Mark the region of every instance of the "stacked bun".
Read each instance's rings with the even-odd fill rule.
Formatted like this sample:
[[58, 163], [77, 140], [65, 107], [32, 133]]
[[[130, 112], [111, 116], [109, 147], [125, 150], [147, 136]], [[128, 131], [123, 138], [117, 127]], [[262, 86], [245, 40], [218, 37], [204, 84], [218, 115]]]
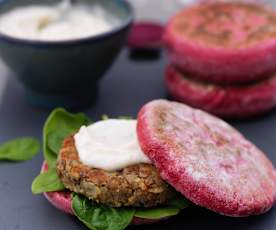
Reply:
[[166, 71], [166, 84], [169, 92], [173, 98], [179, 101], [207, 111], [224, 118], [242, 118], [257, 115], [268, 111], [276, 106], [276, 12], [259, 4], [236, 2], [222, 2], [197, 5], [185, 9], [173, 17], [167, 25], [164, 38], [171, 62]]

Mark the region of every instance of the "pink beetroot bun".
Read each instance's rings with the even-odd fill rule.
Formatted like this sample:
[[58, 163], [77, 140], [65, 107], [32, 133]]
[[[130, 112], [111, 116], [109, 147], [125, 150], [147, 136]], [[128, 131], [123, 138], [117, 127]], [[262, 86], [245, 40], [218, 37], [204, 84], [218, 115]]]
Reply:
[[178, 191], [194, 203], [218, 213], [229, 216], [238, 217], [242, 217], [261, 214], [271, 209], [275, 202], [276, 194], [275, 169], [271, 161], [267, 158], [263, 152], [250, 142], [240, 133], [225, 122], [218, 118], [180, 103], [163, 100], [154, 100], [143, 106], [138, 115], [137, 126], [137, 133], [139, 142], [143, 151], [152, 161], [159, 171], [162, 178], [170, 184]]
[[160, 48], [162, 45], [162, 38], [164, 30], [164, 26], [161, 25], [156, 23], [148, 22], [137, 22], [139, 23], [135, 23], [132, 29], [128, 39], [128, 46], [132, 48], [147, 48], [145, 49]]
[[[44, 193], [45, 198], [55, 207], [60, 210], [68, 214], [73, 215], [74, 215], [73, 211], [71, 207], [71, 192], [69, 191], [65, 191], [63, 192], [48, 192]], [[135, 217], [134, 217], [132, 221], [131, 225], [135, 225], [150, 224], [156, 223], [164, 220], [168, 218], [158, 219], [146, 219]], [[43, 162], [41, 172], [44, 172], [48, 170], [48, 166], [46, 162]]]
[[166, 86], [171, 96], [177, 101], [188, 104], [196, 108], [199, 108], [216, 115], [225, 118], [245, 118], [262, 114], [276, 107], [276, 75], [273, 76], [265, 80], [252, 84], [233, 86], [221, 86], [214, 84], [209, 84], [202, 82], [193, 80], [189, 77], [187, 77], [171, 65], [167, 67], [166, 76]]
[[193, 6], [185, 9], [172, 18], [166, 28], [164, 35], [164, 41], [172, 63], [184, 72], [195, 78], [221, 84], [229, 84], [250, 82], [254, 80], [260, 80], [276, 72], [276, 66], [275, 62], [276, 58], [276, 14], [273, 10], [257, 4], [236, 2], [230, 3], [212, 3]]

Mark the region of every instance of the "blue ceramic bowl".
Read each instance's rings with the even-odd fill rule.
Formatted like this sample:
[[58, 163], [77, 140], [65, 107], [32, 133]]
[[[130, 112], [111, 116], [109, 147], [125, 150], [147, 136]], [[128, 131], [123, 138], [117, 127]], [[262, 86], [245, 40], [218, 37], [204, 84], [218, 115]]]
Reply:
[[[52, 41], [50, 42], [20, 39], [0, 34], [0, 55], [4, 62], [12, 71], [18, 80], [23, 83], [26, 89], [27, 99], [34, 105], [45, 107], [50, 109], [59, 106], [68, 108], [88, 106], [94, 101], [97, 94], [98, 84], [99, 80], [109, 68], [118, 54], [125, 42], [133, 20], [133, 13], [129, 4], [122, 0], [93, 0], [104, 6], [106, 9], [119, 17], [121, 22], [119, 26], [115, 27], [110, 31], [102, 34], [81, 39], [62, 41]], [[57, 0], [2, 0], [0, 3], [0, 14], [5, 12], [15, 7], [33, 4], [49, 4], [61, 2]], [[89, 4], [92, 0], [77, 0]]]

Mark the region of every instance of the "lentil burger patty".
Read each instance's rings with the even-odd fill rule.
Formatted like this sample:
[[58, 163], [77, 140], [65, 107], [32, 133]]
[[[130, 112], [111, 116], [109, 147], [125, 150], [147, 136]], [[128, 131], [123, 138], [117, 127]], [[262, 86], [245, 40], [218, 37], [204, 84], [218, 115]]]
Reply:
[[174, 197], [176, 192], [165, 182], [161, 178], [156, 168], [150, 164], [139, 164], [127, 167], [122, 170], [110, 172], [100, 169], [96, 169], [85, 165], [80, 162], [73, 135], [68, 137], [64, 140], [63, 145], [60, 151], [57, 163], [57, 172], [62, 182], [67, 189], [83, 195], [97, 202], [113, 207], [129, 206], [142, 207], [152, 207], [165, 202]]

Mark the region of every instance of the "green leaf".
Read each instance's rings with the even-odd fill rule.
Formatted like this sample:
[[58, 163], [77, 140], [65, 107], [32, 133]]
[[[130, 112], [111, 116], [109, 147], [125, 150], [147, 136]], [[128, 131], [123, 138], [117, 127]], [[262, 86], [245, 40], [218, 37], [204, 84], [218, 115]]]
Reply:
[[132, 221], [135, 210], [130, 208], [113, 208], [98, 204], [88, 199], [83, 196], [80, 196], [74, 193], [72, 201], [72, 208], [75, 214], [81, 222], [82, 221], [90, 230], [122, 230], [126, 228]]
[[175, 197], [175, 198], [168, 202], [167, 205], [175, 207], [181, 210], [190, 206], [191, 202], [186, 199], [183, 195], [179, 194]]
[[134, 215], [136, 217], [147, 219], [159, 219], [171, 216], [177, 215], [180, 211], [178, 208], [170, 206], [161, 206], [154, 208], [141, 208], [137, 209]]
[[109, 118], [109, 116], [105, 114], [103, 115], [102, 115], [101, 119], [104, 120], [108, 120]]
[[90, 122], [89, 118], [85, 114], [81, 113], [76, 114], [72, 114], [61, 108], [57, 108], [51, 113], [46, 122], [43, 129], [43, 145], [44, 157], [47, 162], [50, 166], [54, 166], [56, 162], [56, 159], [64, 138], [77, 131], [80, 127], [84, 125], [88, 125]]
[[168, 217], [176, 215], [183, 209], [188, 207], [189, 203], [184, 197], [180, 195], [165, 205], [154, 208], [140, 208], [135, 210], [134, 208], [111, 208], [104, 205], [98, 204], [81, 195], [74, 194], [72, 201], [72, 208], [75, 214], [89, 229], [94, 230], [121, 230], [125, 228], [129, 225], [132, 220], [134, 216], [146, 219], [159, 219]]
[[[125, 120], [133, 120], [133, 117], [129, 116], [118, 116], [118, 119]], [[107, 115], [105, 114], [103, 115], [102, 115], [101, 119], [104, 120], [112, 119]]]
[[147, 219], [159, 219], [168, 217], [176, 215], [181, 212], [180, 211], [189, 206], [189, 202], [181, 195], [178, 196], [166, 204], [167, 205], [160, 206], [153, 208], [141, 208], [137, 209], [134, 215], [136, 217]]
[[118, 119], [125, 120], [133, 120], [133, 117], [131, 116], [119, 116]]
[[63, 130], [58, 130], [48, 133], [47, 140], [49, 149], [54, 153], [55, 153], [57, 156], [62, 146], [63, 141], [65, 137], [69, 135], [71, 131], [66, 129], [65, 129]]
[[0, 160], [22, 161], [29, 160], [33, 158], [40, 150], [40, 142], [33, 138], [29, 138], [25, 137], [27, 138], [19, 138], [5, 143], [0, 145]]
[[61, 182], [57, 174], [56, 169], [52, 168], [53, 169], [49, 169], [47, 172], [43, 173], [36, 177], [32, 184], [32, 193], [35, 194], [40, 194], [44, 192], [48, 192], [61, 191], [65, 189], [64, 185]]
[[44, 126], [43, 131], [43, 147], [44, 157], [47, 162], [49, 167], [49, 171], [45, 173], [41, 174], [33, 181], [32, 186], [32, 192], [35, 194], [39, 194], [45, 192], [60, 191], [65, 189], [58, 176], [55, 169], [57, 157], [63, 141], [66, 137], [75, 132], [83, 125], [88, 125], [90, 122], [89, 118], [85, 115], [81, 113], [76, 114], [72, 114], [61, 108], [57, 108], [49, 116]]

